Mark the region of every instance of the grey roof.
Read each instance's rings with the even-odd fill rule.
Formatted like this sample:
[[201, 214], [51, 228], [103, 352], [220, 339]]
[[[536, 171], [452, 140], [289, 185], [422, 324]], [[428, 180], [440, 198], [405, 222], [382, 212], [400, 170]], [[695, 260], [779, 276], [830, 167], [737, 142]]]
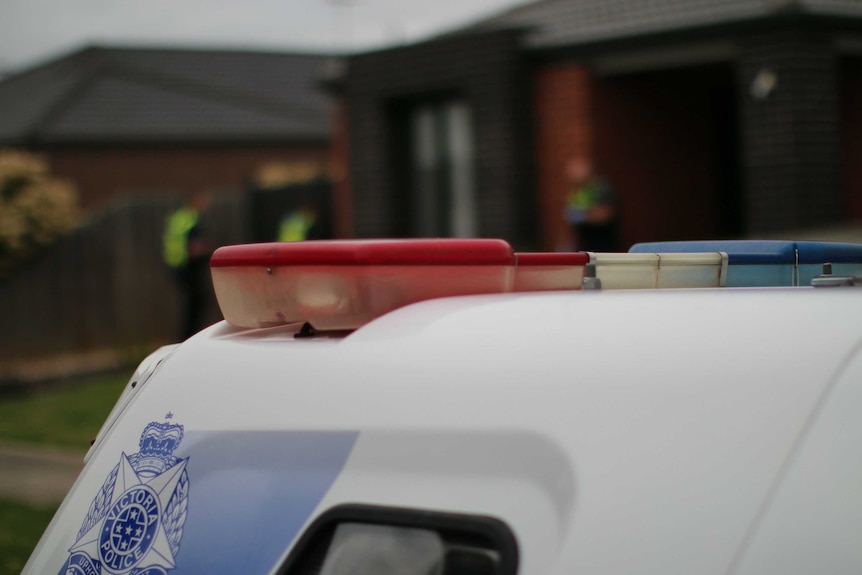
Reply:
[[837, 16], [857, 19], [862, 18], [862, 0], [541, 0], [513, 9], [478, 23], [464, 32], [514, 27], [528, 28], [527, 45], [536, 48], [549, 48], [610, 40], [759, 19], [791, 11], [828, 16]]
[[120, 142], [325, 140], [329, 133], [328, 97], [317, 86], [323, 67], [330, 58], [324, 55], [223, 51], [113, 48], [87, 48], [60, 59], [4, 79], [0, 83], [0, 144], [76, 142]]

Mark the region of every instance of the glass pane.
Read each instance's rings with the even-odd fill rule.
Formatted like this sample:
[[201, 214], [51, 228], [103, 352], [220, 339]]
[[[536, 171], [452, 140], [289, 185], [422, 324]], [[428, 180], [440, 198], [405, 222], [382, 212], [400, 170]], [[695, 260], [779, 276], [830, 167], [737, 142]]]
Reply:
[[474, 237], [478, 235], [476, 220], [474, 173], [474, 151], [471, 124], [470, 108], [464, 102], [454, 102], [447, 107], [448, 153], [450, 157], [450, 171], [449, 175], [451, 196], [450, 207], [450, 220], [451, 232], [454, 237]]
[[437, 533], [429, 530], [354, 523], [343, 523], [337, 527], [320, 575], [442, 575], [445, 552], [444, 545]]
[[411, 207], [411, 231], [414, 236], [437, 237], [474, 237], [478, 235], [474, 164], [475, 158], [471, 112], [467, 104], [459, 99], [420, 105], [413, 109], [410, 117]]

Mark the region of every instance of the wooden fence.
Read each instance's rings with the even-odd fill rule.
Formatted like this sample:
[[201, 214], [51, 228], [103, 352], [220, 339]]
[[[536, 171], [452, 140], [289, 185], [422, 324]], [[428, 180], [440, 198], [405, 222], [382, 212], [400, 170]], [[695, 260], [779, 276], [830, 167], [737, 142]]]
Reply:
[[[179, 296], [171, 276], [161, 257], [161, 236], [166, 216], [181, 203], [178, 196], [130, 197], [109, 209], [0, 281], [0, 376], [14, 374], [18, 366], [38, 359], [103, 350], [147, 350], [159, 344], [175, 341], [178, 328]], [[215, 244], [220, 245], [243, 242], [248, 238], [246, 205], [239, 194], [214, 198], [204, 224]], [[221, 318], [214, 300], [211, 296], [206, 316], [210, 323]]]

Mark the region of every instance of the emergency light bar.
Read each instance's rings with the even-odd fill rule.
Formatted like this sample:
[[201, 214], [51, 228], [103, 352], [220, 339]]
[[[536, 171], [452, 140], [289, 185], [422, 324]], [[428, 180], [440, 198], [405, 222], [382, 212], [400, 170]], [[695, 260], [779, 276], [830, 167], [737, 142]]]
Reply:
[[220, 247], [210, 258], [214, 288], [223, 315], [230, 324], [242, 327], [265, 327], [305, 321], [318, 330], [352, 330], [394, 309], [423, 300], [460, 295], [553, 290], [580, 290], [585, 279], [587, 265], [591, 267], [590, 288], [600, 284], [602, 289], [631, 289], [747, 286], [808, 285], [822, 270], [822, 263], [832, 262], [835, 275], [862, 276], [862, 245], [810, 242], [675, 242], [635, 244], [629, 253], [514, 253], [510, 245], [501, 239], [417, 239], [407, 240], [306, 241]]
[[682, 253], [699, 252], [725, 252], [728, 258], [727, 287], [801, 286], [811, 285], [812, 279], [821, 274], [825, 263], [831, 263], [834, 275], [853, 276], [862, 275], [862, 245], [836, 242], [723, 240], [714, 241], [657, 242], [634, 244], [629, 253], [666, 252]]
[[727, 256], [721, 252], [707, 253], [594, 253], [590, 252], [590, 262], [596, 265], [596, 277], [600, 280], [602, 289], [692, 288], [703, 287], [721, 287], [725, 286], [727, 267]]
[[354, 329], [389, 311], [419, 301], [445, 296], [511, 292], [515, 266], [515, 255], [509, 244], [502, 240], [484, 239], [417, 239], [403, 240], [309, 241], [228, 246], [217, 249], [210, 260], [215, 292], [223, 315], [229, 323], [242, 327], [265, 327], [297, 322], [309, 322], [317, 330], [343, 330]]
[[587, 264], [593, 264], [602, 289], [632, 289], [722, 287], [726, 284], [727, 258], [723, 253], [651, 253], [647, 254], [576, 252], [572, 253], [517, 253], [514, 291], [571, 290], [581, 289]]
[[513, 292], [557, 290], [574, 290], [581, 289], [585, 271], [585, 266], [590, 262], [590, 255], [585, 252], [558, 253], [515, 253], [516, 265], [514, 279]]

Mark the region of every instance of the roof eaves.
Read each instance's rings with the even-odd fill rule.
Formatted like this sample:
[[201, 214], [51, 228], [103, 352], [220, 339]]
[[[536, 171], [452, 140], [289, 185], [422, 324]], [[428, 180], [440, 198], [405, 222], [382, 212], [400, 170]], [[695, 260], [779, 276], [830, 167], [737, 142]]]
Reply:
[[597, 34], [591, 37], [572, 38], [561, 34], [554, 38], [538, 38], [529, 36], [525, 38], [524, 50], [537, 56], [562, 52], [589, 52], [623, 44], [634, 44], [654, 41], [659, 42], [674, 41], [686, 38], [699, 38], [705, 35], [718, 35], [765, 29], [779, 25], [797, 24], [802, 21], [826, 24], [834, 26], [842, 24], [849, 29], [862, 28], [862, 19], [855, 19], [848, 22], [846, 18], [817, 13], [785, 3], [773, 11], [759, 16], [733, 19], [677, 27], [673, 29], [646, 30], [615, 35], [603, 35]]
[[111, 71], [114, 76], [139, 82], [163, 89], [180, 93], [195, 97], [246, 108], [268, 114], [287, 117], [294, 114], [302, 116], [320, 114], [320, 110], [313, 109], [292, 105], [288, 102], [276, 101], [238, 90], [233, 90], [200, 82], [195, 82], [179, 76], [141, 67], [131, 66], [117, 66]]
[[[265, 102], [227, 91], [214, 89], [171, 76], [111, 63], [101, 65], [93, 69], [77, 83], [74, 90], [45, 113], [34, 127], [20, 138], [25, 141], [37, 145], [61, 143], [96, 141], [126, 141], [133, 142], [187, 140], [198, 142], [250, 139], [255, 140], [280, 141], [284, 139], [317, 140], [328, 136], [328, 118], [318, 110], [289, 111], [273, 102]], [[292, 135], [262, 133], [254, 130], [247, 133], [231, 132], [223, 134], [190, 134], [186, 132], [155, 134], [139, 134], [131, 133], [126, 136], [75, 133], [67, 134], [56, 132], [55, 127], [62, 119], [65, 113], [84, 98], [93, 85], [109, 78], [118, 79], [177, 93], [203, 100], [236, 107], [272, 117], [274, 122], [279, 118], [288, 120], [318, 118], [322, 128], [298, 132]]]
[[765, 18], [756, 21], [750, 20], [743, 22], [723, 22], [669, 31], [646, 32], [641, 34], [607, 38], [599, 38], [587, 41], [565, 42], [546, 44], [525, 45], [524, 50], [533, 61], [540, 62], [549, 62], [573, 59], [581, 59], [588, 62], [597, 55], [620, 50], [638, 50], [671, 45], [686, 45], [690, 43], [712, 45], [725, 39], [735, 37], [740, 31], [751, 30], [767, 25]]
[[132, 134], [104, 136], [98, 135], [68, 134], [53, 137], [48, 141], [40, 143], [57, 146], [92, 147], [144, 147], [151, 146], [160, 148], [171, 147], [222, 147], [227, 146], [236, 147], [260, 145], [301, 145], [327, 148], [329, 144], [329, 133], [298, 133], [287, 136], [279, 134], [258, 134], [215, 133], [200, 135], [178, 134], [172, 135]]
[[[721, 26], [743, 26], [750, 22], [779, 21], [783, 19], [824, 15], [858, 19], [858, 14], [862, 14], [862, 9], [844, 7], [841, 11], [833, 5], [837, 0], [753, 0], [743, 3], [747, 8], [734, 15], [725, 11], [718, 22], [710, 22], [703, 18], [686, 22], [682, 20], [662, 22], [662, 18], [657, 18], [650, 26], [649, 19], [622, 25], [617, 21], [602, 26], [598, 25], [582, 26], [578, 29], [562, 28], [555, 31], [550, 19], [558, 15], [562, 0], [540, 0], [525, 5], [517, 6], [485, 19], [447, 33], [451, 35], [467, 34], [515, 26], [518, 22], [529, 31], [524, 37], [524, 45], [527, 50], [555, 49], [566, 46], [592, 45], [604, 42], [623, 41], [660, 34], [672, 34], [682, 31]], [[669, 6], [672, 2], [653, 1], [659, 8], [665, 4]], [[634, 6], [641, 0], [631, 0]], [[567, 0], [571, 2], [590, 0]]]
[[99, 59], [98, 49], [87, 47], [62, 57], [50, 60], [46, 63], [5, 77], [0, 82], [0, 89], [33, 89], [28, 83], [40, 83], [40, 76], [67, 78], [59, 82], [62, 87], [58, 89], [49, 89], [39, 94], [46, 99], [45, 104], [36, 107], [31, 118], [17, 129], [4, 132], [1, 142], [5, 145], [26, 145], [38, 141], [45, 126], [80, 94], [85, 90], [92, 77], [91, 68]]
[[799, 0], [761, 0], [769, 14], [780, 14], [797, 13], [809, 11]]
[[43, 143], [53, 124], [71, 107], [81, 99], [102, 74], [102, 66], [98, 66], [84, 73], [81, 77], [62, 97], [58, 97], [54, 104], [47, 109], [23, 136], [25, 141], [36, 143]]

